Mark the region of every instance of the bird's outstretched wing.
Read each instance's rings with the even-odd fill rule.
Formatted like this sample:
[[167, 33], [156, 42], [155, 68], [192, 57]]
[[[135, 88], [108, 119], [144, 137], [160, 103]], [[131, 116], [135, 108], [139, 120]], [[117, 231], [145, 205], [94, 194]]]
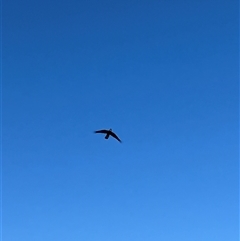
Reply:
[[122, 142], [116, 134], [112, 132], [110, 132], [111, 137], [112, 136], [120, 142]]
[[99, 130], [94, 132], [95, 133], [102, 133], [107, 134], [109, 132], [106, 130]]

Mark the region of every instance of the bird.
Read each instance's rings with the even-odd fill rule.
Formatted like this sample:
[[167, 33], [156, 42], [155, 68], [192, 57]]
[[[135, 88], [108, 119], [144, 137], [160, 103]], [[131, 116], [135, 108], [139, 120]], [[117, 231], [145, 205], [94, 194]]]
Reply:
[[122, 142], [117, 135], [113, 132], [112, 133], [112, 129], [107, 130], [103, 129], [104, 130], [98, 130], [93, 133], [101, 133], [106, 134], [105, 139], [107, 139], [111, 136], [118, 140], [120, 143]]

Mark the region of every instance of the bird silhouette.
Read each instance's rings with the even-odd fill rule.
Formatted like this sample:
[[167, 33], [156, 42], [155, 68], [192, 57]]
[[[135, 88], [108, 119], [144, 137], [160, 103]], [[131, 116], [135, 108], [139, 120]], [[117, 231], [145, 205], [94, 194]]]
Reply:
[[103, 129], [104, 130], [100, 130], [93, 132], [96, 133], [101, 133], [106, 134], [105, 137], [105, 139], [107, 139], [111, 136], [118, 140], [120, 142], [122, 142], [117, 135], [113, 132], [112, 133], [112, 129], [107, 130]]

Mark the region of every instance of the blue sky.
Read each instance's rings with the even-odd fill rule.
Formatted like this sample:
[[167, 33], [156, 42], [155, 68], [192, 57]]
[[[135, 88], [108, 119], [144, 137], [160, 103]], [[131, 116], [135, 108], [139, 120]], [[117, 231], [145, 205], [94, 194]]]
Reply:
[[[239, 185], [238, 140], [239, 60], [239, 5], [238, 1], [132, 1], [61, 0], [49, 1], [10, 0], [3, 3], [2, 103], [3, 160], [2, 165], [3, 241], [48, 241], [52, 240], [117, 241], [173, 241], [177, 240], [190, 241], [235, 241], [238, 237]], [[122, 145], [113, 139], [105, 140], [104, 136], [93, 134], [96, 129], [112, 128], [122, 140]]]

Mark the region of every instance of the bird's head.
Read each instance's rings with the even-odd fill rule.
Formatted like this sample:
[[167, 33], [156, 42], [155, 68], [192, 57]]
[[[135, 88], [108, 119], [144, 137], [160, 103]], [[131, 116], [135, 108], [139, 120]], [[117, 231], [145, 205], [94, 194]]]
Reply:
[[110, 131], [112, 131], [111, 127], [109, 130]]

